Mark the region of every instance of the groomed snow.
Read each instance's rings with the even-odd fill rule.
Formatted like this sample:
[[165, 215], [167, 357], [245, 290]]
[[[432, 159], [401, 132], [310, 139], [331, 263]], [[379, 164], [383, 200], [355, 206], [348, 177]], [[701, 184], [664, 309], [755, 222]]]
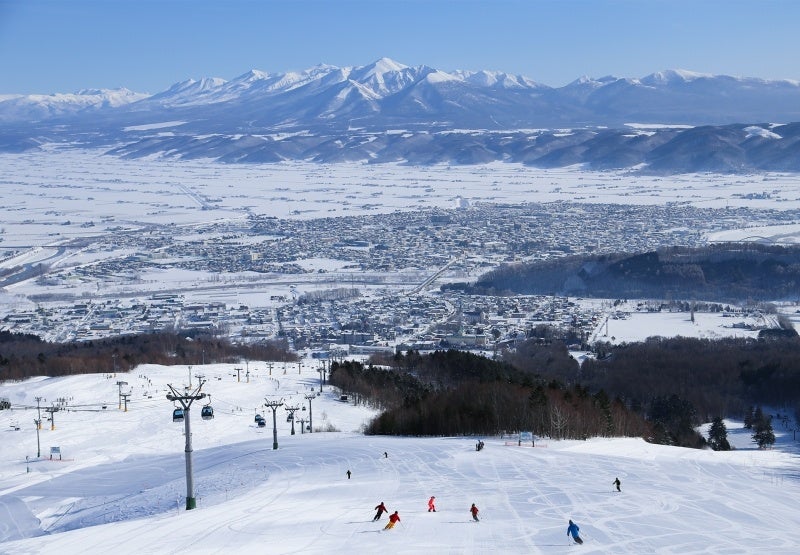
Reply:
[[[140, 366], [128, 374], [40, 378], [0, 385], [0, 395], [15, 405], [36, 405], [35, 396], [44, 397], [43, 407], [64, 396], [70, 404], [40, 431], [43, 459], [36, 460], [35, 410], [0, 410], [0, 552], [6, 554], [149, 553], [233, 554], [238, 553], [505, 553], [656, 553], [795, 554], [800, 543], [800, 525], [797, 444], [776, 420], [777, 448], [758, 451], [737, 422], [727, 422], [736, 451], [722, 453], [652, 445], [640, 439], [596, 439], [560, 442], [538, 437], [535, 449], [513, 437], [412, 438], [363, 436], [358, 431], [374, 412], [342, 401], [328, 385], [312, 402], [314, 427], [341, 430], [300, 434], [299, 422], [293, 437], [283, 409], [277, 411], [279, 449], [272, 450], [272, 414], [262, 406], [265, 397], [308, 406], [304, 396], [319, 386], [319, 361], [307, 360], [300, 364], [241, 363], [238, 382], [234, 365]], [[181, 388], [192, 372], [193, 385], [203, 373], [217, 418], [201, 421], [197, 404], [191, 409], [196, 510], [185, 511], [184, 425], [171, 422], [172, 405], [165, 397], [167, 382]], [[373, 507], [382, 501], [403, 520], [394, 530], [381, 532], [387, 518], [372, 523]], [[585, 545], [571, 547], [565, 532], [569, 518], [579, 524]], [[118, 381], [127, 381], [121, 391], [131, 391], [129, 411], [118, 410]], [[473, 501], [480, 509], [481, 523], [472, 523], [468, 510]], [[50, 446], [60, 446], [64, 461], [49, 461]], [[256, 410], [267, 417], [267, 428], [258, 428], [253, 421]], [[426, 500], [435, 494], [438, 512], [427, 513]], [[619, 476], [623, 493], [612, 492], [612, 481]], [[483, 451], [474, 450], [478, 438], [486, 442]]]

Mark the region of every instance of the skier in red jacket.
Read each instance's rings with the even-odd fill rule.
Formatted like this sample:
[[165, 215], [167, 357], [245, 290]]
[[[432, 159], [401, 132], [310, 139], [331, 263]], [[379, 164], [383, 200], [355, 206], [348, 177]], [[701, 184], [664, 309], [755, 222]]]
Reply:
[[479, 522], [478, 516], [479, 510], [474, 503], [471, 506], [470, 511], [474, 520]]
[[377, 512], [374, 518], [373, 517], [373, 522], [379, 520], [384, 512], [388, 512], [383, 502], [381, 502], [378, 506], [374, 507]]
[[431, 496], [428, 502], [428, 512], [436, 512], [435, 503], [435, 496]]
[[395, 525], [396, 523], [400, 521], [400, 518], [397, 510], [394, 513], [389, 516], [389, 521], [385, 527], [384, 530], [392, 529]]

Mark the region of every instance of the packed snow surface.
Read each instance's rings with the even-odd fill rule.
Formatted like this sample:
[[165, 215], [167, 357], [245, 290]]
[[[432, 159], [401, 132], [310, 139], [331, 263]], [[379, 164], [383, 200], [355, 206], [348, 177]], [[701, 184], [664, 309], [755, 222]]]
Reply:
[[[42, 378], [0, 384], [0, 397], [8, 398], [14, 410], [0, 410], [0, 553], [8, 554], [135, 553], [139, 554], [332, 553], [601, 553], [628, 554], [750, 553], [795, 554], [800, 543], [798, 456], [792, 430], [774, 421], [778, 442], [773, 450], [758, 450], [739, 423], [727, 421], [734, 452], [714, 452], [648, 444], [639, 438], [600, 438], [564, 441], [535, 437], [535, 446], [514, 436], [428, 438], [365, 436], [359, 432], [376, 411], [353, 403], [327, 384], [320, 390], [321, 362], [307, 359], [300, 363], [245, 362], [239, 365], [141, 366], [128, 373]], [[186, 511], [184, 424], [172, 422], [173, 404], [166, 399], [167, 383], [182, 391], [190, 378], [195, 389], [202, 374], [216, 417], [202, 421], [199, 410], [209, 399], [196, 400], [190, 411], [195, 509]], [[42, 457], [36, 458], [36, 396], [42, 407], [61, 406], [39, 431]], [[373, 523], [374, 507], [382, 501], [402, 519], [392, 531], [382, 531], [388, 517]], [[585, 545], [572, 547], [566, 533], [569, 518], [579, 525]], [[272, 411], [263, 402], [284, 400], [276, 412], [278, 450], [273, 448]], [[297, 412], [294, 436], [284, 406], [308, 407]], [[309, 396], [314, 431], [302, 433], [300, 419], [308, 420]], [[119, 392], [130, 393], [127, 412], [120, 408]], [[438, 511], [427, 513], [426, 501], [435, 494]], [[480, 522], [471, 521], [470, 503], [478, 505]], [[266, 427], [256, 426], [255, 413], [266, 416]], [[51, 447], [60, 447], [61, 456], [50, 460]], [[612, 483], [619, 476], [622, 492], [615, 492]], [[477, 440], [483, 440], [486, 448], [476, 452]]]

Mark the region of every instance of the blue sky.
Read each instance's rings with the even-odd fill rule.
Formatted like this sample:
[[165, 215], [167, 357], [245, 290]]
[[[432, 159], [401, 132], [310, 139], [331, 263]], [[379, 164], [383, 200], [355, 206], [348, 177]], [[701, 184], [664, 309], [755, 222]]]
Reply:
[[447, 71], [458, 69], [489, 69], [521, 74], [546, 85], [561, 86], [581, 76], [639, 77], [665, 69], [685, 69], [699, 72], [779, 79], [800, 79], [800, 42], [797, 38], [800, 7], [798, 0], [159, 0], [0, 0], [0, 93], [38, 93], [73, 92], [83, 88], [127, 88], [140, 92], [157, 92], [187, 78], [216, 77], [231, 79], [253, 68], [273, 73], [304, 69], [320, 63], [342, 66], [366, 65], [385, 55], [407, 65], [427, 65]]

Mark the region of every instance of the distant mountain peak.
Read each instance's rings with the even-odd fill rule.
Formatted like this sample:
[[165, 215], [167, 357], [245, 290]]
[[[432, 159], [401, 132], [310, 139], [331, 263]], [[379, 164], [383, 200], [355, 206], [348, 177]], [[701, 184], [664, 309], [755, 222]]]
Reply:
[[263, 71], [255, 69], [252, 69], [247, 72], [239, 76], [234, 80], [241, 81], [252, 81], [261, 80], [269, 78], [269, 74]]
[[683, 82], [688, 82], [702, 78], [713, 78], [713, 75], [680, 69], [671, 69], [653, 73], [639, 80], [642, 84], [649, 85], [665, 85]]
[[386, 57], [382, 57], [377, 60], [373, 63], [366, 67], [373, 68], [375, 72], [384, 73], [397, 71], [401, 71], [409, 67], [390, 58]]
[[585, 75], [584, 75], [569, 83], [566, 87], [584, 87], [588, 86], [595, 87], [600, 87], [621, 80], [621, 78], [611, 75], [607, 75], [599, 78], [595, 78]]

